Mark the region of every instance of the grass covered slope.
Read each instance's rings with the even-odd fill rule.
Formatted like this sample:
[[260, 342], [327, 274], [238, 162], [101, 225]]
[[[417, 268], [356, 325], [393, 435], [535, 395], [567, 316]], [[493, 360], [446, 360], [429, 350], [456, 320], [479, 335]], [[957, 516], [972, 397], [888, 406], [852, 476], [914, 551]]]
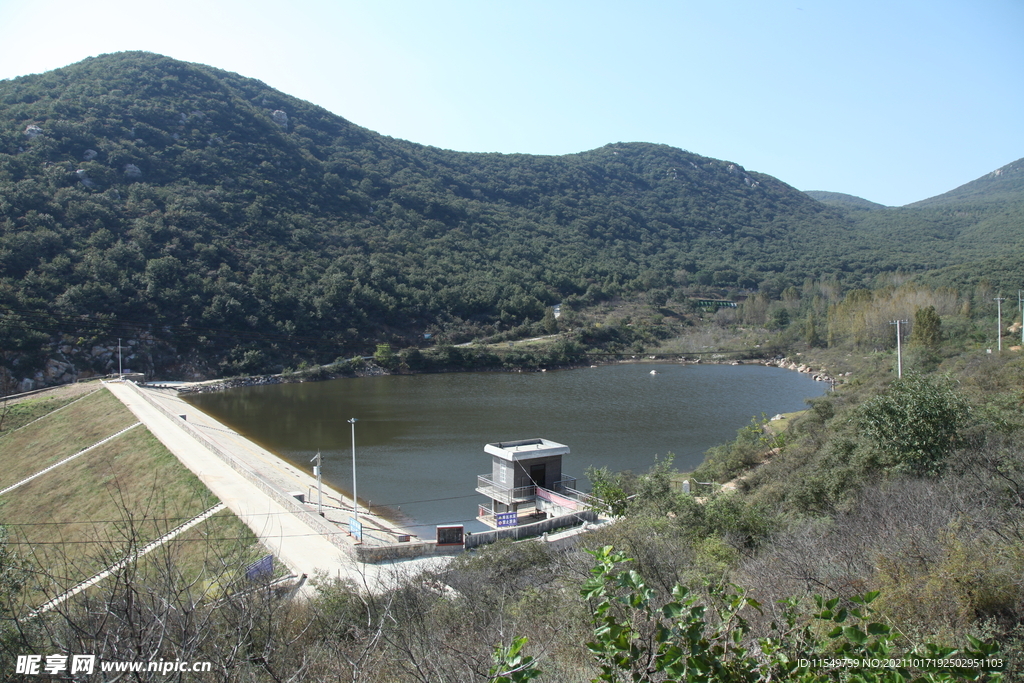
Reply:
[[[0, 522], [7, 530], [7, 544], [31, 565], [38, 595], [52, 595], [83, 580], [121, 558], [133, 547], [140, 547], [216, 504], [218, 499], [141, 424], [115, 438], [3, 495], [0, 499]], [[97, 390], [62, 408], [0, 437], [0, 461], [4, 466], [3, 488], [93, 444], [136, 422], [134, 414], [98, 384]], [[201, 571], [203, 558], [212, 554], [224, 561], [237, 552], [248, 557], [255, 538], [231, 513], [222, 512], [191, 533], [192, 543], [176, 542], [175, 554], [182, 570]]]
[[[4, 465], [0, 478], [1, 490], [128, 427], [138, 421], [130, 412], [122, 408], [120, 402], [97, 384], [94, 391], [67, 405], [61, 410], [50, 413], [23, 427], [0, 433], [0, 460]], [[50, 402], [45, 399], [36, 399], [41, 408]]]

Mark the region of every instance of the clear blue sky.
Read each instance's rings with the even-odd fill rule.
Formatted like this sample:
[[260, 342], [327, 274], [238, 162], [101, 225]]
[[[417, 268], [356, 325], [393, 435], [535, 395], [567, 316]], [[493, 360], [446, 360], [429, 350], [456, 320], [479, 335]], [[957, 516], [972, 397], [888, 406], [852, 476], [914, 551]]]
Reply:
[[664, 143], [773, 175], [800, 189], [845, 192], [887, 205], [900, 205], [940, 194], [1024, 156], [1024, 0], [864, 0], [857, 2], [810, 0], [601, 1], [387, 0], [186, 0], [141, 2], [118, 0], [0, 0], [0, 79], [45, 71], [110, 51], [145, 50], [234, 71], [321, 106], [367, 128], [395, 137], [454, 150], [566, 154], [626, 140]]

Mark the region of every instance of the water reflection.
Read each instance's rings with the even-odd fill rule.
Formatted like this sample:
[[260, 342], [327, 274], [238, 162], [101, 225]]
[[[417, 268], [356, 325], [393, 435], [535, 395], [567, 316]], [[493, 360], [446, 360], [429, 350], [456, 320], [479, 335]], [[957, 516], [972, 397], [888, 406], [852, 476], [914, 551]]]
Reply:
[[805, 399], [821, 395], [828, 387], [796, 372], [760, 366], [622, 364], [581, 370], [539, 373], [464, 373], [356, 378], [324, 382], [253, 387], [191, 397], [190, 402], [299, 467], [309, 471], [309, 461], [319, 449], [324, 453], [324, 478], [340, 490], [351, 490], [351, 448], [349, 418], [357, 416], [356, 435], [360, 499], [398, 507], [425, 526], [473, 519], [480, 496], [473, 492], [477, 475], [488, 471], [490, 460], [482, 449], [487, 442], [542, 437], [569, 445], [573, 452], [562, 460], [565, 473], [582, 479], [588, 466], [643, 471], [671, 451], [678, 469], [691, 469], [700, 463], [707, 448], [735, 437], [736, 430], [755, 416], [803, 409]]

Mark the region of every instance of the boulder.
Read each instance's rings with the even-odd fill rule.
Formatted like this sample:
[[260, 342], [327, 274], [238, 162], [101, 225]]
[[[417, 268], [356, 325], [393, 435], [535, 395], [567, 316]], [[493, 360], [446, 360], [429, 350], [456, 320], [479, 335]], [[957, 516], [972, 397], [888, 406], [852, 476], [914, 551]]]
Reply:
[[83, 169], [76, 170], [76, 175], [81, 183], [88, 188], [95, 188], [99, 185], [89, 177], [87, 171]]

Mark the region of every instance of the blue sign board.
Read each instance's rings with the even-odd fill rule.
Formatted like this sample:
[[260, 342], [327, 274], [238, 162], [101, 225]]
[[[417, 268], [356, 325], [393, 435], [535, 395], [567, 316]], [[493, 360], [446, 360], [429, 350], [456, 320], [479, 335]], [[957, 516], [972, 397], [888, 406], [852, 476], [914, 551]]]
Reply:
[[268, 555], [249, 565], [246, 569], [246, 578], [251, 581], [256, 581], [262, 579], [269, 579], [273, 574], [273, 555]]
[[504, 513], [497, 513], [495, 516], [497, 527], [513, 527], [518, 525], [518, 516], [517, 512], [508, 512]]
[[358, 540], [362, 541], [362, 524], [354, 517], [349, 517], [349, 530], [350, 534]]

